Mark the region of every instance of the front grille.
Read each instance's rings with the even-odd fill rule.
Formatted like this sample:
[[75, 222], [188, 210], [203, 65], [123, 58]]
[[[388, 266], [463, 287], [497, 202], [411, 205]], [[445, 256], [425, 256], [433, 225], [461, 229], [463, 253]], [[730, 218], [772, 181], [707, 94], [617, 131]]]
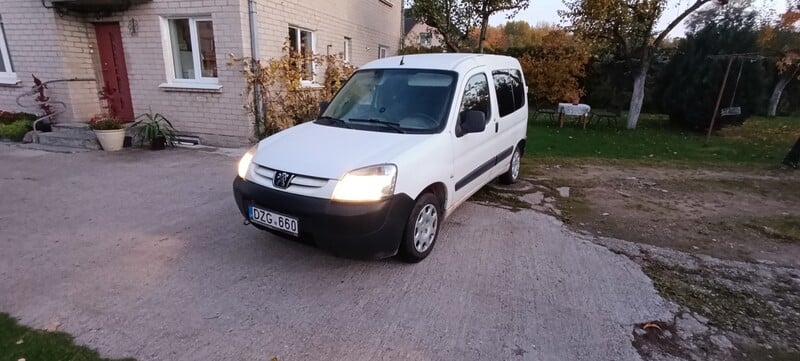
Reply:
[[[290, 186], [285, 189], [289, 190], [293, 189], [299, 191], [316, 189], [324, 187], [328, 183], [329, 179], [308, 176], [304, 175], [296, 174], [295, 175], [291, 182]], [[268, 184], [271, 188], [275, 188], [272, 182], [277, 171], [273, 169], [261, 166], [256, 164], [254, 171], [255, 175], [263, 179], [262, 184]]]

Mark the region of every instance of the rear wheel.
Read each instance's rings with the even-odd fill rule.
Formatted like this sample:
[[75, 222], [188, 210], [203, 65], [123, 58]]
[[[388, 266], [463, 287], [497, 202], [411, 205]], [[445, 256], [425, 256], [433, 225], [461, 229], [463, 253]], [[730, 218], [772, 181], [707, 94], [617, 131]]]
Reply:
[[519, 145], [515, 147], [515, 149], [511, 157], [511, 160], [508, 171], [500, 176], [500, 182], [507, 185], [516, 183], [519, 177], [521, 165], [521, 149]]
[[433, 248], [439, 232], [439, 228], [442, 215], [440, 203], [436, 196], [431, 193], [425, 193], [418, 198], [413, 208], [406, 225], [402, 242], [400, 246], [400, 254], [403, 259], [409, 262], [415, 263], [421, 261], [429, 255]]

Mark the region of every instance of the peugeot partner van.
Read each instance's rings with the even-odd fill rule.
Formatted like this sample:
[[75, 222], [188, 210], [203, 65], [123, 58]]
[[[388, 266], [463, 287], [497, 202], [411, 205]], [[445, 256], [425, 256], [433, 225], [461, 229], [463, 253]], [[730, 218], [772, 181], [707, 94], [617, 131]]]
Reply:
[[525, 146], [528, 111], [526, 100], [527, 89], [519, 62], [512, 57], [472, 54], [427, 54], [384, 58], [370, 62], [352, 75], [316, 120], [298, 125], [263, 139], [241, 158], [233, 187], [236, 202], [247, 224], [291, 238], [303, 239], [338, 255], [363, 258], [383, 258], [398, 254], [411, 263], [421, 261], [433, 250], [443, 222], [455, 209], [483, 186], [499, 177], [503, 183], [514, 183], [519, 176], [521, 156]]

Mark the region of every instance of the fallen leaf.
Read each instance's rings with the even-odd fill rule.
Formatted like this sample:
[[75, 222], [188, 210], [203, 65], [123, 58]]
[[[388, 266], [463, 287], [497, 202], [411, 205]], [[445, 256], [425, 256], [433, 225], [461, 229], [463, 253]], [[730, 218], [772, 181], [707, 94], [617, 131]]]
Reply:
[[661, 327], [658, 324], [654, 323], [648, 323], [641, 327], [645, 330], [647, 330], [653, 328], [657, 329], [660, 331], [662, 331]]
[[48, 332], [53, 332], [57, 331], [62, 324], [61, 322], [57, 321], [53, 321], [49, 323], [43, 328], [43, 329]]
[[629, 198], [631, 197], [631, 195], [625, 192], [618, 190], [616, 192], [624, 197]]
[[608, 216], [611, 214], [607, 213], [602, 213], [602, 216]]

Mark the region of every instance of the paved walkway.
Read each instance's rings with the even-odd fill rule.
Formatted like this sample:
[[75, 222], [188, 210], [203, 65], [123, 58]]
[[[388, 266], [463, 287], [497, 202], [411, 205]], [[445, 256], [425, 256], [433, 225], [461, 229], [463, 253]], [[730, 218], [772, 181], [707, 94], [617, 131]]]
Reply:
[[273, 355], [285, 360], [636, 360], [640, 358], [631, 344], [633, 324], [670, 317], [667, 302], [660, 298], [638, 266], [626, 258], [578, 237], [552, 218], [532, 211], [512, 212], [467, 203], [449, 219], [433, 254], [420, 264], [410, 265], [393, 260], [370, 262], [343, 260], [243, 225], [230, 191], [237, 160], [223, 155], [181, 149], [156, 152], [53, 154], [0, 145], [0, 309], [37, 328], [55, 320], [63, 323], [61, 329], [109, 357], [133, 356], [140, 360], [269, 360]]

